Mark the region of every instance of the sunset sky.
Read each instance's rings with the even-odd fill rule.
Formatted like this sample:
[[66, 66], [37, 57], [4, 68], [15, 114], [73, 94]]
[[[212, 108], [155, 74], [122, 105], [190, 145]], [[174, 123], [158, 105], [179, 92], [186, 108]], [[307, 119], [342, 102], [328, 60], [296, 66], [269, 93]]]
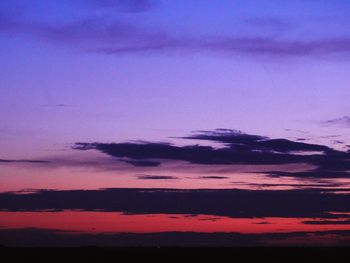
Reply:
[[[42, 238], [47, 230], [63, 241], [61, 245], [99, 244], [104, 245], [153, 245], [154, 234], [159, 234], [159, 243], [193, 245], [205, 234], [208, 245], [220, 235], [235, 235], [222, 238], [222, 245], [350, 244], [350, 77], [350, 2], [346, 0], [321, 1], [311, 0], [284, 1], [280, 0], [177, 0], [1, 0], [0, 5], [0, 233], [0, 245], [43, 245]], [[32, 230], [25, 238], [14, 241], [13, 237]], [[116, 235], [116, 241], [111, 242], [106, 233]], [[124, 239], [118, 235], [123, 232], [131, 235]], [[81, 234], [73, 237], [66, 231]]]

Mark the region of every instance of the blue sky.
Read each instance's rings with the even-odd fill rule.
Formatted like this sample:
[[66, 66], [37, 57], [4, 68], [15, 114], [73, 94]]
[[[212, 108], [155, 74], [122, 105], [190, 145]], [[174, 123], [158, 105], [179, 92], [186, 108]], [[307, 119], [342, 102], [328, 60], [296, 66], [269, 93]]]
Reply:
[[333, 134], [342, 135], [347, 134], [346, 123], [323, 125], [325, 121], [341, 118], [349, 114], [349, 72], [350, 34], [348, 26], [350, 6], [348, 1], [205, 1], [92, 1], [2, 1], [0, 5], [1, 98], [2, 126], [2, 156], [32, 155], [56, 145], [63, 145], [80, 140], [123, 140], [134, 139], [167, 140], [169, 136], [176, 136], [200, 129], [231, 128], [277, 136], [288, 136], [284, 129], [295, 129], [309, 132], [312, 139], [320, 141], [320, 136]]

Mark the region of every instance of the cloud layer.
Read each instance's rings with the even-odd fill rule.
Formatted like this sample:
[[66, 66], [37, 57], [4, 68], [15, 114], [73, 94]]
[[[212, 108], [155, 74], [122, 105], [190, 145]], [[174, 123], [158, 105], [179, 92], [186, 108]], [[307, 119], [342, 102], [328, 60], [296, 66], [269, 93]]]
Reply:
[[210, 190], [202, 189], [189, 190], [171, 189], [132, 189], [121, 188], [117, 189], [87, 190], [69, 190], [63, 191], [43, 190], [32, 193], [0, 193], [0, 211], [53, 211], [72, 210], [95, 211], [116, 211], [131, 214], [183, 214], [225, 216], [237, 218], [290, 217], [321, 218], [347, 218], [350, 210], [350, 194], [338, 194], [339, 191], [349, 193], [350, 189], [328, 189], [282, 190], [232, 190], [216, 189]]
[[202, 131], [190, 136], [182, 137], [182, 139], [189, 139], [193, 140], [218, 142], [223, 144], [223, 146], [215, 148], [211, 146], [192, 145], [184, 146], [178, 146], [166, 143], [154, 143], [150, 142], [130, 143], [77, 143], [72, 147], [77, 150], [96, 150], [124, 161], [136, 166], [160, 166], [163, 161], [185, 161], [193, 164], [218, 165], [274, 165], [297, 164], [308, 164], [316, 168], [313, 170], [298, 172], [289, 172], [271, 171], [266, 173], [274, 177], [281, 176], [285, 177], [308, 178], [350, 178], [350, 153], [336, 150], [324, 145], [313, 144], [281, 138], [277, 139], [271, 139], [265, 136], [246, 134], [238, 131], [225, 129], [219, 129], [214, 131]]

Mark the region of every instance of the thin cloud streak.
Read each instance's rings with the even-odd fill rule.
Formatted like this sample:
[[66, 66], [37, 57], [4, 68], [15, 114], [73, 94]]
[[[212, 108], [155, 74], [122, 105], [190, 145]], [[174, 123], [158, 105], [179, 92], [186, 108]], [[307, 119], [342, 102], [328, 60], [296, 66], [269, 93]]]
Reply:
[[333, 119], [325, 121], [324, 124], [326, 125], [330, 125], [330, 126], [334, 125], [344, 127], [350, 127], [350, 116], [344, 116], [342, 117]]
[[314, 57], [338, 54], [349, 55], [350, 51], [350, 38], [337, 38], [321, 39], [309, 41], [301, 40], [280, 40], [276, 38], [266, 37], [238, 37], [214, 38], [208, 37], [203, 39], [175, 39], [169, 38], [162, 41], [149, 41], [146, 43], [131, 43], [128, 46], [100, 48], [96, 49], [96, 52], [112, 55], [135, 53], [175, 51], [194, 52], [210, 52], [230, 54], [240, 54], [253, 56], [256, 55], [271, 57], [305, 57], [309, 56]]
[[178, 179], [178, 177], [173, 176], [169, 176], [153, 175], [142, 175], [138, 176], [138, 179], [145, 180], [171, 180]]
[[133, 13], [144, 12], [152, 10], [156, 5], [155, 1], [151, 0], [88, 0], [84, 2], [95, 8], [105, 8], [114, 10], [121, 12]]
[[49, 164], [50, 162], [51, 161], [41, 160], [16, 160], [4, 159], [0, 159], [0, 163], [25, 163], [42, 164]]
[[109, 21], [105, 19], [91, 17], [83, 20], [63, 24], [49, 25], [42, 23], [27, 21], [22, 21], [14, 17], [7, 17], [3, 15], [0, 18], [0, 33], [9, 34], [27, 35], [53, 42], [70, 46], [90, 52], [95, 52], [110, 55], [115, 55], [141, 53], [150, 53], [154, 52], [159, 53], [178, 51], [189, 53], [196, 52], [203, 52], [247, 55], [252, 56], [256, 55], [276, 58], [281, 57], [302, 57], [309, 56], [314, 57], [332, 55], [350, 55], [350, 37], [346, 36], [338, 38], [326, 38], [310, 40], [296, 39], [280, 39], [276, 37], [260, 37], [230, 36], [215, 37], [210, 35], [201, 37], [195, 36], [177, 36], [171, 32], [152, 30], [132, 25], [129, 23], [119, 20]]

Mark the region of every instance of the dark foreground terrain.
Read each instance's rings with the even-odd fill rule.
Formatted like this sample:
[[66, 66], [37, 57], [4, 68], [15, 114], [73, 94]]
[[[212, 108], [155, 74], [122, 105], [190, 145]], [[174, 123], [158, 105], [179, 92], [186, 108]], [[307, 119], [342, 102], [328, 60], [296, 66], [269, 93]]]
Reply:
[[0, 247], [0, 257], [2, 262], [26, 262], [30, 261], [37, 262], [118, 262], [126, 260], [131, 263], [133, 260], [157, 262], [181, 262], [190, 260], [194, 262], [200, 262], [206, 260], [211, 260], [215, 262], [335, 262], [350, 262], [350, 248], [346, 247], [330, 248], [312, 247], [266, 248], [193, 248], [163, 247], [141, 248], [112, 248], [92, 247], [70, 248], [12, 248]]

